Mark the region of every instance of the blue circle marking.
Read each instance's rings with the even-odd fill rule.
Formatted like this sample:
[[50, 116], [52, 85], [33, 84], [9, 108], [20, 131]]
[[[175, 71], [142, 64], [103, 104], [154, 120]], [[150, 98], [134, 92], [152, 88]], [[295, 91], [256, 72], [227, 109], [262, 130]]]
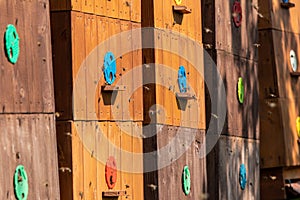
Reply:
[[180, 93], [184, 93], [187, 92], [187, 83], [186, 72], [184, 66], [180, 66], [178, 72], [178, 82]]
[[116, 78], [116, 60], [114, 54], [112, 52], [108, 52], [105, 54], [104, 61], [104, 67], [103, 69], [105, 81], [110, 85], [113, 84]]
[[244, 164], [241, 164], [240, 166], [239, 177], [239, 181], [241, 189], [244, 190], [246, 186], [247, 180], [246, 173], [246, 169]]

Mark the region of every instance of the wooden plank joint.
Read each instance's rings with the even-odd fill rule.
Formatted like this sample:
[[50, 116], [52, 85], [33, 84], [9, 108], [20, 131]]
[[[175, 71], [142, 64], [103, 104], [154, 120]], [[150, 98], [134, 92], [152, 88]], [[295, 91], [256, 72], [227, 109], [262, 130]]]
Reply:
[[173, 6], [173, 11], [181, 14], [190, 14], [192, 11], [192, 9], [188, 8], [185, 6]]
[[114, 197], [125, 196], [126, 195], [126, 191], [105, 191], [103, 192], [102, 193], [102, 197]]
[[285, 2], [281, 2], [281, 7], [284, 8], [288, 9], [292, 7], [295, 7], [295, 4], [290, 2], [284, 3]]

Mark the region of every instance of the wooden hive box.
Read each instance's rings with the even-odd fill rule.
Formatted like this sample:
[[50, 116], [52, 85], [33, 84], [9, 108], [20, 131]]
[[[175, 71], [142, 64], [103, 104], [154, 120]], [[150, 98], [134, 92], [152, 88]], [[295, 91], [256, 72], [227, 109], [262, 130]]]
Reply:
[[[1, 16], [0, 23], [0, 30], [3, 37], [0, 43], [1, 52], [0, 63], [1, 68], [0, 72], [1, 82], [0, 86], [1, 92], [0, 97], [1, 113], [0, 117], [1, 145], [0, 153], [1, 157], [0, 169], [5, 173], [1, 173], [2, 186], [0, 192], [1, 198], [12, 199], [16, 199], [18, 195], [26, 197], [26, 190], [15, 192], [15, 188], [18, 188], [19, 184], [28, 185], [28, 194], [27, 199], [60, 199], [59, 188], [57, 162], [56, 139], [54, 108], [54, 98], [50, 28], [49, 5], [49, 1], [0, 1], [0, 7]], [[6, 36], [9, 32], [7, 28], [9, 24], [14, 26], [16, 31], [11, 33], [13, 37], [11, 43]], [[15, 60], [17, 53], [17, 41], [19, 41], [19, 56]], [[21, 172], [22, 166], [24, 167], [27, 177]]]
[[[78, 199], [82, 198], [89, 199], [105, 199], [103, 192], [109, 193], [118, 192], [125, 194], [118, 199], [143, 199], [143, 176], [142, 172], [143, 168], [143, 161], [141, 155], [143, 151], [142, 142], [139, 138], [142, 133], [141, 122], [137, 123], [133, 122], [124, 122], [120, 123], [114, 122], [98, 122], [94, 121], [86, 122], [81, 121], [73, 122], [64, 122], [62, 121], [57, 123], [58, 141], [58, 153], [60, 174], [61, 194], [61, 199]], [[109, 156], [113, 156], [117, 164], [117, 176], [116, 183], [113, 189], [109, 189], [105, 179], [105, 168], [106, 162]]]
[[[201, 46], [202, 37], [201, 18], [201, 9], [200, 2], [194, 1], [190, 2], [186, 1], [182, 1], [181, 5], [176, 5], [174, 0], [163, 1], [142, 1], [142, 8], [143, 19], [142, 26], [156, 28], [152, 35], [143, 34], [144, 45], [154, 47], [154, 51], [147, 49], [143, 49], [143, 61], [146, 65], [144, 67], [144, 84], [149, 84], [144, 89], [145, 100], [144, 103], [145, 114], [144, 118], [146, 123], [152, 122], [162, 124], [195, 128], [205, 129], [205, 106], [204, 95], [203, 62], [203, 56]], [[187, 83], [187, 93], [190, 95], [182, 94], [193, 97], [189, 100], [185, 99], [179, 99], [177, 94], [181, 95], [178, 83], [178, 72], [180, 65], [185, 68]], [[175, 7], [182, 7], [187, 10], [191, 10], [191, 14], [183, 14]], [[150, 63], [155, 63], [155, 65], [149, 64]]]
[[[177, 127], [166, 125], [150, 125], [148, 126], [144, 126], [144, 135], [148, 137], [144, 141], [144, 153], [149, 155], [144, 156], [144, 167], [145, 171], [144, 178], [144, 200], [161, 199], [195, 199], [205, 197], [206, 193], [206, 158], [200, 158], [200, 151], [202, 151], [205, 144], [205, 134], [203, 130], [187, 128], [185, 127]], [[191, 175], [190, 189], [190, 193], [185, 194], [183, 188], [183, 170], [185, 166], [188, 166]], [[148, 136], [155, 135], [152, 137]]]
[[[139, 23], [127, 21], [71, 11], [72, 12], [51, 12], [52, 34], [52, 45], [54, 57], [53, 61], [54, 65], [55, 92], [56, 100], [56, 110], [60, 115], [59, 120], [73, 119], [76, 120], [123, 120], [140, 121], [143, 119], [142, 90], [141, 69], [133, 75], [133, 68], [141, 66], [141, 49], [136, 48], [136, 50], [125, 53], [121, 52], [119, 44], [124, 45], [141, 46], [141, 40], [133, 40], [130, 38], [123, 38], [123, 35], [114, 39], [108, 39], [112, 36], [121, 32], [129, 31], [140, 27]], [[116, 79], [114, 86], [117, 84], [127, 87], [124, 91], [119, 91], [116, 93], [108, 93], [102, 90], [106, 84], [102, 70], [105, 53], [112, 50], [116, 57], [117, 68]], [[134, 92], [133, 88], [138, 88]]]

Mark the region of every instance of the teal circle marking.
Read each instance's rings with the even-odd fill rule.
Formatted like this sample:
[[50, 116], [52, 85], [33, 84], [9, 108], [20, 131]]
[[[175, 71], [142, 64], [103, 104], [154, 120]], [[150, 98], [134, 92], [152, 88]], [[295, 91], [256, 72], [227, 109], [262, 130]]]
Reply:
[[104, 69], [103, 69], [105, 81], [110, 85], [115, 81], [116, 77], [116, 60], [114, 54], [112, 52], [108, 52], [105, 54], [104, 61]]
[[187, 83], [186, 72], [184, 66], [180, 66], [178, 72], [178, 82], [180, 93], [184, 93], [187, 92]]
[[19, 45], [19, 37], [15, 27], [11, 24], [9, 24], [6, 29], [5, 38], [5, 48], [7, 56], [9, 61], [14, 64], [17, 62], [19, 55], [20, 50]]
[[189, 167], [187, 166], [185, 166], [183, 170], [182, 177], [182, 184], [183, 190], [186, 196], [187, 195], [190, 193], [191, 187], [191, 183], [190, 174]]
[[243, 78], [240, 77], [238, 80], [238, 97], [239, 103], [243, 104], [244, 100], [244, 87]]
[[244, 164], [241, 164], [240, 166], [239, 177], [239, 181], [241, 189], [244, 190], [246, 186], [247, 180], [246, 173], [246, 169]]
[[28, 180], [27, 175], [25, 169], [23, 165], [18, 165], [15, 171], [14, 178], [14, 186], [16, 198], [19, 200], [26, 200], [28, 196], [28, 188], [29, 190], [28, 184]]

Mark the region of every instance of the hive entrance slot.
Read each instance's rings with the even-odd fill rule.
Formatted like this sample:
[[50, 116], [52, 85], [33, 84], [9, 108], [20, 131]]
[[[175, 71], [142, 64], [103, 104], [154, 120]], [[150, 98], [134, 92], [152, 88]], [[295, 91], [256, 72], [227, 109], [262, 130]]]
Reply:
[[192, 9], [191, 9], [186, 6], [173, 6], [173, 11], [181, 14], [190, 14], [192, 11]]
[[116, 197], [125, 196], [126, 195], [126, 191], [105, 191], [103, 192], [102, 193], [102, 197]]

